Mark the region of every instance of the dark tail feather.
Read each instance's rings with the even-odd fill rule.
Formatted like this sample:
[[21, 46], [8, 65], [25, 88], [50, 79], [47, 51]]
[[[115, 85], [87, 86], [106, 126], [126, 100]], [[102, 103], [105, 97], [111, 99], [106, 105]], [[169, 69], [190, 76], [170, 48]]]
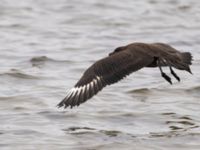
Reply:
[[183, 52], [182, 54], [182, 58], [184, 63], [190, 65], [192, 64], [192, 57], [191, 53], [187, 52]]
[[181, 70], [185, 70], [190, 73], [192, 74], [190, 67], [190, 66], [192, 63], [192, 57], [191, 53], [187, 52], [182, 52], [184, 53], [181, 53], [182, 60], [180, 61], [175, 62], [177, 63], [169, 61], [168, 60], [168, 65], [169, 65]]
[[191, 69], [190, 71], [190, 66], [192, 63], [192, 57], [191, 53], [187, 52], [183, 52], [182, 55], [183, 63], [187, 65], [186, 66], [185, 70], [192, 74]]

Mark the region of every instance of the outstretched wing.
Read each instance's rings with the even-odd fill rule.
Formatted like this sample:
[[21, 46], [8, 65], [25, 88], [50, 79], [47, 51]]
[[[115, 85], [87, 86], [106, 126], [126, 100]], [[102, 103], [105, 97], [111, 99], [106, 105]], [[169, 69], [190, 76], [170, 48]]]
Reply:
[[124, 50], [126, 51], [121, 51], [100, 60], [95, 63], [86, 70], [81, 78], [76, 84], [68, 93], [66, 97], [58, 104], [58, 108], [64, 106], [65, 108], [69, 106], [71, 107], [78, 106], [96, 94], [100, 91], [107, 85], [113, 84], [114, 83], [122, 79], [126, 76], [133, 72], [138, 70], [150, 64], [153, 60], [149, 55], [136, 51]]

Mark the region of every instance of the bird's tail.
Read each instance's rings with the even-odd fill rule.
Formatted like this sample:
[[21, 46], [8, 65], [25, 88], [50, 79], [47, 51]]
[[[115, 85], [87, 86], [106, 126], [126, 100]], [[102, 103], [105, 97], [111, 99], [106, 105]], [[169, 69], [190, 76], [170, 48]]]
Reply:
[[190, 65], [192, 64], [192, 57], [191, 53], [187, 52], [183, 52], [182, 55], [182, 59], [185, 64]]
[[178, 69], [183, 70], [185, 70], [192, 74], [190, 67], [190, 66], [192, 63], [192, 57], [191, 53], [187, 52], [183, 52], [182, 54], [181, 52], [181, 57], [182, 57], [181, 61], [174, 61], [176, 62], [172, 63], [172, 67], [173, 66]]

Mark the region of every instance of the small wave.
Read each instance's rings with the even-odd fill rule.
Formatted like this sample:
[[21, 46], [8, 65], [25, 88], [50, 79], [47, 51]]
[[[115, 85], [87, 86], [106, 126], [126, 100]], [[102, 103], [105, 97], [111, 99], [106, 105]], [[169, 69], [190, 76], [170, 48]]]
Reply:
[[177, 8], [182, 11], [187, 11], [191, 9], [191, 6], [187, 5], [180, 5], [182, 6], [178, 6]]
[[178, 132], [172, 131], [174, 132], [170, 131], [168, 132], [164, 132], [154, 133], [150, 133], [149, 137], [152, 138], [162, 138], [160, 137], [164, 138], [165, 137], [169, 138], [180, 135], [182, 133], [179, 131], [180, 132], [176, 131]]
[[58, 60], [50, 58], [46, 56], [37, 56], [32, 58], [31, 57], [30, 62], [34, 63], [37, 62], [45, 62], [49, 61], [58, 62], [72, 62], [68, 60]]
[[63, 131], [71, 131], [84, 130], [95, 130], [97, 129], [86, 127], [81, 127], [73, 126], [75, 127], [70, 127], [66, 129], [63, 129]]
[[165, 116], [170, 115], [175, 115], [177, 113], [171, 112], [167, 112], [165, 113], [161, 113], [161, 115], [167, 115]]
[[117, 135], [122, 133], [121, 131], [111, 130], [99, 130], [94, 128], [86, 127], [78, 127], [74, 126], [76, 127], [70, 127], [66, 129], [63, 129], [63, 131], [66, 131], [72, 134], [86, 134], [90, 132], [96, 132], [105, 134], [107, 136], [112, 137], [119, 136]]
[[200, 86], [196, 86], [191, 88], [186, 90], [188, 92], [200, 92]]
[[115, 137], [122, 133], [121, 131], [111, 130], [100, 130], [100, 132], [105, 134], [106, 135], [110, 137]]
[[88, 134], [98, 131], [96, 129], [88, 127], [81, 127], [73, 126], [75, 127], [70, 127], [66, 129], [61, 129], [64, 131], [70, 134], [80, 135], [83, 134]]
[[182, 116], [184, 117], [179, 117], [179, 119], [190, 120], [194, 120], [192, 119], [191, 118], [187, 116]]
[[199, 98], [200, 94], [200, 86], [195, 86], [197, 87], [193, 87], [189, 89], [187, 89], [184, 91], [191, 95], [195, 97]]
[[30, 63], [31, 61], [32, 66], [39, 67], [40, 67], [40, 66], [45, 64], [45, 62], [50, 61], [54, 61], [54, 60], [49, 58], [45, 56], [37, 56], [39, 57], [34, 57], [30, 59]]
[[157, 133], [151, 132], [149, 136], [151, 138], [162, 138], [160, 137], [166, 138], [164, 137], [168, 138], [180, 136], [186, 135], [189, 136], [196, 136], [194, 135], [199, 136], [200, 134], [197, 132], [191, 132], [191, 130], [195, 128], [199, 128], [199, 126], [196, 126], [190, 127], [186, 129], [183, 127], [175, 126], [171, 126], [169, 127], [171, 130], [172, 131], [160, 132]]
[[191, 126], [196, 124], [190, 121], [186, 121], [182, 120], [184, 121], [166, 121], [166, 124], [170, 124], [175, 123], [185, 125], [190, 125]]
[[51, 59], [45, 56], [38, 56], [40, 57], [35, 57], [31, 58], [31, 60], [29, 61], [34, 62], [38, 62], [51, 60]]
[[42, 66], [46, 63], [48, 62], [61, 63], [73, 63], [69, 60], [58, 60], [50, 58], [46, 56], [37, 56], [32, 58], [31, 57], [30, 61], [32, 65], [33, 66], [38, 67]]
[[128, 91], [128, 93], [141, 93], [146, 94], [144, 93], [149, 93], [151, 90], [147, 88], [139, 88], [141, 89], [136, 89]]
[[187, 116], [185, 119], [185, 116], [183, 120], [183, 118], [179, 118], [178, 120], [174, 120], [166, 121], [166, 124], [168, 124], [170, 129], [172, 130], [170, 131], [187, 131], [194, 128], [198, 128], [199, 126], [195, 124], [195, 123], [190, 117], [189, 120]]
[[6, 75], [17, 78], [30, 79], [39, 79], [39, 77], [38, 77], [24, 73], [16, 69], [11, 69], [10, 71], [0, 74], [2, 76]]

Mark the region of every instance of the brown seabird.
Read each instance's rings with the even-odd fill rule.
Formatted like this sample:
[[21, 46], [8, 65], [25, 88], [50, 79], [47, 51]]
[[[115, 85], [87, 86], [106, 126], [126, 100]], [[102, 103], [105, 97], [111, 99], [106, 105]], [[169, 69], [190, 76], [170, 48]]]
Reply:
[[128, 45], [119, 47], [117, 48], [105, 58], [99, 60], [89, 67], [84, 73], [81, 78], [72, 89], [68, 92], [66, 97], [58, 104], [58, 108], [64, 106], [64, 108], [78, 106], [82, 103], [89, 99], [100, 91], [106, 86], [117, 82], [122, 79], [129, 74], [138, 70], [144, 67], [158, 67], [160, 71], [163, 78], [172, 85], [171, 78], [163, 72], [162, 67], [164, 66], [168, 66], [172, 75], [179, 81], [181, 80], [177, 75], [172, 68], [174, 68], [187, 71], [192, 74], [190, 67], [192, 59], [191, 53], [187, 52], [181, 52], [167, 44], [161, 43], [154, 43], [150, 44], [144, 43], [133, 43]]

